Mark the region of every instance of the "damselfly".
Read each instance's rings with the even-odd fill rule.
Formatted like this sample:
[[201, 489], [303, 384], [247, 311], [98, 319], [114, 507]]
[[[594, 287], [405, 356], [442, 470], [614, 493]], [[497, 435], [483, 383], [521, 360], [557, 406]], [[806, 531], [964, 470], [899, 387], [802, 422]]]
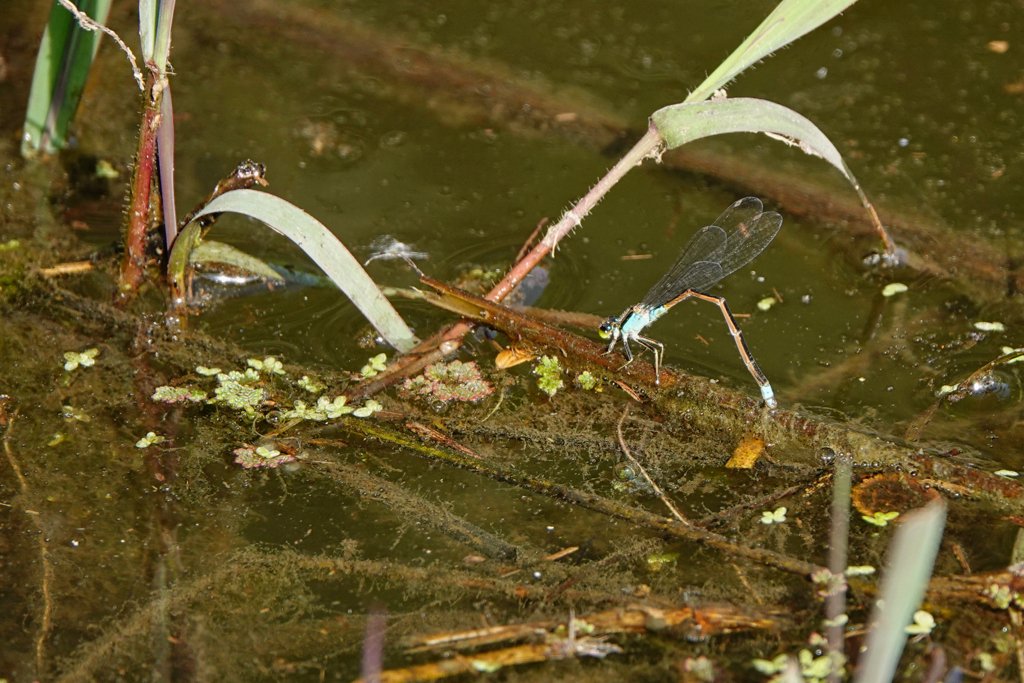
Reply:
[[724, 211], [714, 223], [698, 231], [666, 274], [654, 285], [641, 302], [626, 309], [621, 316], [606, 319], [599, 328], [602, 338], [612, 338], [607, 351], [612, 351], [620, 337], [628, 362], [634, 359], [628, 343], [633, 341], [652, 351], [655, 357], [656, 377], [660, 376], [660, 366], [664, 351], [662, 344], [639, 333], [650, 325], [678, 303], [692, 297], [713, 303], [720, 307], [743, 361], [759, 385], [766, 405], [771, 408], [778, 406], [769, 382], [752, 357], [741, 332], [724, 298], [704, 293], [707, 289], [749, 262], [762, 252], [777, 234], [782, 224], [782, 217], [776, 212], [764, 212], [761, 201], [751, 196], [736, 202]]

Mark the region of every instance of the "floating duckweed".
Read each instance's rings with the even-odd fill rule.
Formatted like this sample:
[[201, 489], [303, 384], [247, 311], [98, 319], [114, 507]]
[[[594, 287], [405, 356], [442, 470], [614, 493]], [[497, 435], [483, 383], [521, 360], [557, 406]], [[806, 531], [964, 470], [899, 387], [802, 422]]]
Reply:
[[787, 507], [780, 507], [773, 511], [763, 511], [760, 521], [763, 524], [769, 525], [779, 523], [783, 523], [787, 521], [786, 517]]
[[356, 417], [363, 418], [368, 417], [377, 412], [383, 410], [383, 406], [378, 402], [372, 399], [366, 401], [362, 407], [354, 410], [353, 415]]
[[896, 511], [890, 512], [876, 512], [872, 515], [862, 515], [862, 519], [866, 522], [879, 527], [883, 527], [887, 526], [889, 522], [897, 518], [900, 513]]
[[438, 363], [428, 366], [422, 375], [406, 380], [402, 386], [402, 392], [409, 395], [429, 397], [443, 404], [453, 400], [469, 402], [480, 400], [493, 392], [492, 386], [482, 378], [480, 371], [475, 362], [462, 362], [457, 360], [450, 363]]
[[210, 368], [203, 366], [197, 366], [195, 369], [198, 374], [205, 376], [212, 376], [220, 374], [222, 372], [220, 368]]
[[755, 670], [765, 675], [773, 675], [779, 673], [785, 669], [789, 660], [789, 656], [785, 654], [780, 654], [772, 660], [756, 659], [752, 660], [752, 665]]
[[[1016, 348], [1007, 346], [1004, 346], [1000, 348], [1003, 355], [1014, 353], [1024, 352], [1024, 348]], [[1020, 362], [1024, 362], [1024, 355], [1018, 357], [1004, 362], [1004, 364], [1011, 364]]]
[[14, 250], [20, 248], [21, 244], [18, 239], [11, 239], [6, 242], [0, 245], [0, 252], [5, 251]]
[[1010, 470], [1002, 469], [994, 472], [995, 475], [998, 476], [1010, 478], [1015, 478], [1020, 476], [1018, 472]]
[[136, 448], [143, 449], [155, 444], [163, 443], [166, 439], [164, 436], [158, 435], [151, 431], [146, 434], [147, 435], [134, 444]]
[[982, 671], [988, 673], [992, 673], [996, 671], [997, 667], [992, 654], [985, 652], [980, 652], [975, 657], [977, 660]]
[[589, 371], [585, 371], [576, 376], [577, 383], [585, 390], [593, 390], [597, 385], [597, 380]]
[[219, 373], [217, 376], [218, 381], [222, 384], [229, 381], [244, 384], [250, 384], [260, 379], [259, 373], [256, 369], [249, 367], [244, 373], [237, 371], [231, 371], [228, 373]]
[[360, 372], [364, 378], [369, 378], [375, 376], [386, 369], [386, 354], [382, 353], [370, 359], [367, 364], [363, 366]]
[[281, 416], [286, 419], [292, 419], [296, 418], [306, 420], [322, 421], [327, 419], [327, 415], [315, 408], [309, 407], [304, 401], [296, 400], [292, 410], [284, 411]]
[[159, 386], [155, 391], [151, 398], [155, 401], [168, 403], [171, 404], [181, 402], [191, 402], [198, 403], [207, 401], [207, 392], [196, 387], [190, 386], [173, 387], [171, 386]]
[[534, 368], [533, 373], [539, 377], [537, 384], [540, 390], [552, 397], [565, 385], [560, 376], [562, 372], [562, 367], [557, 357], [551, 356], [542, 356], [537, 366]]
[[919, 610], [913, 614], [914, 623], [905, 627], [904, 631], [909, 634], [914, 635], [918, 635], [929, 634], [934, 628], [936, 624], [933, 616], [928, 612], [924, 610]]
[[258, 467], [264, 467], [275, 468], [281, 464], [294, 461], [295, 457], [289, 454], [282, 454], [280, 451], [262, 446], [255, 448], [249, 445], [244, 446], [233, 450], [236, 457], [235, 462], [247, 469]]
[[299, 387], [304, 389], [309, 392], [314, 394], [322, 392], [326, 389], [326, 385], [305, 375], [297, 383]]
[[890, 283], [884, 287], [881, 293], [885, 297], [891, 297], [897, 294], [908, 291], [908, 286], [902, 283]]
[[64, 357], [66, 361], [64, 365], [64, 369], [69, 372], [76, 370], [79, 366], [84, 367], [92, 367], [95, 363], [95, 358], [99, 353], [98, 348], [90, 348], [80, 353], [74, 352], [65, 352]]
[[757, 308], [762, 311], [767, 311], [771, 308], [777, 303], [777, 299], [773, 297], [766, 297], [757, 302]]
[[1001, 332], [1005, 331], [1005, 327], [1003, 323], [999, 322], [990, 322], [981, 321], [973, 323], [973, 326], [980, 331], [990, 332]]
[[269, 356], [262, 360], [255, 359], [247, 359], [247, 365], [251, 368], [257, 370], [263, 370], [269, 373], [284, 375], [283, 364], [274, 357]]
[[64, 433], [56, 432], [47, 443], [47, 447], [54, 447], [67, 440], [67, 436]]
[[997, 584], [993, 584], [987, 588], [986, 593], [992, 600], [995, 605], [1000, 609], [1008, 609], [1011, 603], [1013, 597], [1009, 586], [1001, 586]]
[[97, 162], [95, 169], [95, 175], [100, 178], [107, 179], [115, 179], [119, 176], [119, 172], [113, 166], [110, 162], [104, 159], [102, 159]]
[[[221, 386], [215, 389], [214, 401], [222, 403], [236, 410], [243, 410], [247, 413], [253, 413], [258, 406], [266, 399], [266, 393], [261, 389], [247, 386], [235, 380], [226, 379], [221, 381]], [[225, 376], [220, 374], [218, 378]]]
[[833, 673], [841, 673], [845, 662], [845, 657], [840, 653], [825, 654], [819, 657], [815, 658], [810, 650], [802, 649], [798, 654], [801, 675], [809, 683], [819, 683], [827, 678]]
[[326, 396], [323, 396], [318, 399], [316, 409], [325, 415], [326, 419], [336, 419], [342, 416], [353, 412], [354, 408], [346, 405], [347, 399], [344, 395], [336, 397], [332, 400]]

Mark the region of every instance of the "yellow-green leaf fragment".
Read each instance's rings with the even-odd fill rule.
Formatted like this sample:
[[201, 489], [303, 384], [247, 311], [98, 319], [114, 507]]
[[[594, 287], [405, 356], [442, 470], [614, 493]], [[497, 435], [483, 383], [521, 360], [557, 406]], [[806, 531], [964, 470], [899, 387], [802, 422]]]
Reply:
[[1005, 325], [1000, 322], [992, 322], [980, 321], [974, 323], [973, 326], [980, 331], [993, 332], [1001, 332], [1005, 331]]
[[759, 310], [763, 311], [767, 311], [771, 308], [777, 303], [777, 299], [773, 297], [766, 297], [757, 302], [756, 306]]
[[887, 526], [889, 522], [897, 518], [900, 513], [896, 511], [892, 511], [890, 512], [877, 512], [872, 515], [862, 515], [863, 520], [868, 523], [879, 527], [883, 527]]
[[99, 353], [98, 348], [90, 348], [80, 353], [76, 352], [65, 352], [64, 357], [66, 361], [64, 365], [64, 369], [69, 372], [73, 371], [79, 367], [92, 367], [95, 363], [95, 358]]
[[164, 442], [166, 439], [164, 436], [158, 435], [151, 431], [143, 438], [136, 442], [135, 447], [141, 449], [147, 448], [147, 447]]
[[786, 517], [787, 507], [780, 507], [773, 511], [763, 511], [760, 521], [763, 524], [769, 525], [779, 523], [783, 523], [787, 521]]
[[914, 623], [905, 627], [904, 631], [909, 634], [914, 635], [918, 635], [931, 633], [936, 624], [933, 616], [928, 612], [924, 610], [919, 610], [913, 615]]
[[897, 294], [905, 292], [909, 289], [904, 283], [890, 283], [883, 288], [881, 293], [885, 297], [891, 297]]

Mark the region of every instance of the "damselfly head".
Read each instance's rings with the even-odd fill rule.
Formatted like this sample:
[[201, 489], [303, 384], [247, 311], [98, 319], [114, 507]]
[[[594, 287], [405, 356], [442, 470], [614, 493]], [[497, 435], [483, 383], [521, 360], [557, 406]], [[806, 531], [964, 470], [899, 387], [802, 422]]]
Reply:
[[617, 338], [619, 335], [619, 320], [615, 317], [610, 317], [601, 323], [598, 329], [599, 335], [601, 339], [608, 339], [614, 336]]

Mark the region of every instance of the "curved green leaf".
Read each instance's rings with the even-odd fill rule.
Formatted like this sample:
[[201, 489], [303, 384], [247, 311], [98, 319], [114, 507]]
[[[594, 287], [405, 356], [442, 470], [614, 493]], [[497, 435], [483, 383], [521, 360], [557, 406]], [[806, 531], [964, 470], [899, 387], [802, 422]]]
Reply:
[[242, 214], [260, 221], [297, 244], [352, 301], [387, 341], [399, 351], [408, 352], [419, 342], [373, 281], [341, 242], [320, 222], [294, 205], [274, 195], [247, 189], [240, 189], [227, 192], [217, 197], [195, 215], [176, 240], [170, 256], [169, 270], [175, 288], [181, 292], [189, 255], [198, 241], [199, 225], [196, 221], [203, 216], [226, 212]]
[[672, 105], [659, 110], [652, 115], [651, 120], [669, 150], [700, 138], [727, 133], [745, 132], [754, 133], [760, 132], [800, 147], [804, 152], [823, 158], [842, 172], [859, 191], [859, 186], [834, 145], [809, 119], [788, 108], [769, 101], [750, 98], [737, 98]]
[[190, 263], [212, 263], [228, 265], [260, 276], [266, 280], [278, 283], [285, 283], [285, 278], [263, 261], [228, 244], [213, 240], [205, 240], [195, 246], [189, 257]]
[[784, 0], [776, 8], [758, 27], [709, 77], [688, 96], [685, 102], [698, 102], [708, 99], [714, 92], [728, 83], [745, 69], [831, 19], [853, 4], [857, 0]]

